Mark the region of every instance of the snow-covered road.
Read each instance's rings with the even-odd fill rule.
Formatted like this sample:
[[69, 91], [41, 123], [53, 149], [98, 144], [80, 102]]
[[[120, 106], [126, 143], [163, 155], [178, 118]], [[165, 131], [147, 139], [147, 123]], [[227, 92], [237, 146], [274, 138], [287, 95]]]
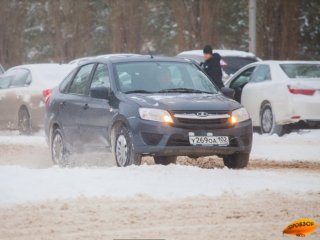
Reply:
[[[173, 165], [169, 166], [156, 166], [148, 160], [144, 162], [152, 165], [135, 166], [124, 168], [113, 167], [114, 163], [111, 156], [94, 156], [89, 154], [84, 157], [86, 164], [70, 169], [62, 169], [52, 165], [48, 149], [42, 132], [32, 137], [20, 136], [15, 132], [0, 132], [0, 204], [21, 203], [27, 201], [44, 201], [48, 199], [60, 199], [75, 198], [82, 195], [88, 197], [102, 196], [123, 198], [141, 194], [164, 199], [189, 197], [202, 195], [209, 196], [219, 196], [225, 193], [232, 193], [243, 196], [249, 194], [268, 190], [273, 192], [290, 193], [320, 192], [320, 130], [313, 130], [290, 134], [283, 137], [254, 134], [254, 141], [251, 159], [252, 163], [247, 170], [230, 170], [221, 166], [222, 161], [218, 159], [207, 158], [200, 161], [201, 167], [215, 169], [204, 169], [193, 166], [198, 163], [191, 159], [179, 159], [179, 163], [190, 166]], [[274, 171], [273, 167], [267, 168], [259, 168], [259, 162], [273, 162], [276, 161], [294, 163], [293, 168], [299, 168], [303, 165], [305, 169], [315, 168], [309, 171], [291, 172], [283, 171]], [[92, 159], [101, 164], [87, 167]], [[211, 165], [212, 161], [220, 162], [220, 165]]]
[[264, 135], [254, 134], [253, 145], [251, 155], [251, 159], [259, 159], [281, 161], [315, 161], [320, 162], [320, 130], [302, 130], [304, 131], [294, 132], [290, 134], [287, 134], [282, 137], [275, 135]]
[[[216, 157], [210, 157], [195, 159], [180, 157], [177, 165], [163, 166], [154, 165], [153, 158], [143, 158], [144, 165], [121, 168], [115, 167], [114, 161], [110, 154], [82, 154], [73, 158], [77, 161], [74, 168], [60, 168], [52, 165], [48, 148], [42, 133], [29, 137], [19, 136], [17, 132], [1, 131], [0, 137], [0, 239], [116, 239], [147, 238], [178, 239], [277, 239], [282, 237], [282, 228], [293, 220], [303, 217], [313, 218], [319, 223], [320, 179], [320, 129], [289, 134], [283, 137], [254, 135], [253, 148], [248, 168], [241, 170], [231, 170], [223, 167], [222, 160]], [[315, 231], [308, 239], [319, 239], [319, 232]]]
[[[285, 135], [281, 137], [274, 135], [261, 135], [254, 132], [253, 141], [253, 145], [251, 155], [252, 160], [258, 159], [280, 161], [315, 161], [320, 162], [320, 130], [302, 130], [300, 131]], [[44, 133], [40, 132], [33, 136], [20, 136], [17, 131], [0, 131], [0, 145], [30, 146], [47, 149], [47, 145], [44, 137]], [[49, 154], [47, 154], [46, 158], [50, 158]]]
[[62, 169], [57, 167], [53, 167], [48, 169], [31, 169], [14, 166], [0, 167], [0, 204], [17, 203], [22, 203], [28, 201], [41, 201], [59, 199], [75, 198], [80, 196], [89, 197], [114, 197], [119, 198], [133, 197], [140, 194], [147, 195], [159, 199], [170, 199], [200, 196], [216, 197], [226, 193], [230, 193], [242, 196], [259, 192], [267, 191], [292, 194], [303, 194], [309, 192], [320, 192], [320, 173], [300, 173], [292, 172], [288, 173], [256, 170], [255, 171], [245, 170], [231, 170], [226, 168], [220, 169], [204, 169], [188, 166], [171, 165], [169, 166], [143, 165], [145, 166], [133, 166], [125, 168], [119, 168], [115, 167], [107, 168], [82, 168]]

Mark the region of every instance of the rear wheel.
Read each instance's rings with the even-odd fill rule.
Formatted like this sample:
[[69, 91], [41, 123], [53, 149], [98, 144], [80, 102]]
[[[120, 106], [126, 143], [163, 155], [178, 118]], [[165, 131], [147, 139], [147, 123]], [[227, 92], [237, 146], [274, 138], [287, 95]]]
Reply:
[[267, 102], [261, 109], [260, 119], [261, 129], [261, 133], [264, 134], [276, 134], [280, 136], [282, 136], [285, 132], [285, 126], [283, 125], [277, 125], [275, 121], [274, 113], [273, 112], [270, 104], [268, 103]]
[[63, 136], [60, 129], [58, 128], [56, 129], [55, 129], [52, 135], [51, 146], [51, 152], [52, 160], [53, 162], [61, 167], [65, 167], [68, 166], [68, 159], [67, 152], [64, 141]]
[[135, 153], [134, 148], [132, 141], [132, 134], [130, 130], [123, 126], [121, 126], [116, 130], [116, 134], [114, 140], [112, 144], [113, 152], [116, 162], [119, 167], [123, 167], [128, 166], [133, 164], [138, 165], [142, 164], [141, 163], [142, 156], [139, 154]]
[[177, 157], [175, 156], [154, 156], [154, 160], [156, 164], [167, 165], [172, 164], [170, 163], [174, 164], [176, 163], [176, 161]]
[[244, 168], [248, 165], [249, 159], [249, 154], [247, 153], [239, 153], [235, 154], [229, 155], [223, 157], [224, 165], [229, 168], [234, 169], [239, 169]]
[[23, 108], [20, 109], [18, 115], [18, 125], [19, 133], [23, 135], [27, 135], [31, 134], [31, 124], [30, 117], [29, 113], [27, 109], [23, 107]]

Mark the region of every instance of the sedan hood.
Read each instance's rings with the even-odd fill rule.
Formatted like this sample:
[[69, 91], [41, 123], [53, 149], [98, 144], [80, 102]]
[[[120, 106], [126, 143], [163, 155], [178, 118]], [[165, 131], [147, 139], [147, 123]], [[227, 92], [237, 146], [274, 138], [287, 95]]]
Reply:
[[242, 107], [239, 103], [220, 94], [206, 94], [192, 93], [184, 94], [170, 93], [162, 94], [130, 94], [126, 96], [131, 100], [135, 102], [142, 107], [159, 108], [169, 110], [208, 110], [230, 111]]

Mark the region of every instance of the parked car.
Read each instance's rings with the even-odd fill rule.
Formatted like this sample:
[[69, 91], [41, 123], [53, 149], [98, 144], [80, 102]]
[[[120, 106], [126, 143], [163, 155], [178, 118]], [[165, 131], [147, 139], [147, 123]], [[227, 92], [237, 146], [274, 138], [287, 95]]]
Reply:
[[32, 64], [30, 65], [23, 65], [14, 67], [6, 71], [0, 78], [0, 124], [1, 128], [18, 129], [23, 134], [29, 134], [32, 130], [36, 130], [43, 127], [44, 115], [45, 98], [53, 87], [57, 86], [74, 67], [66, 64], [65, 65], [53, 64]]
[[261, 61], [246, 66], [240, 70], [227, 81], [226, 86], [235, 90], [235, 99], [243, 105], [247, 109], [251, 116], [254, 127], [259, 127], [262, 133], [277, 134], [281, 135], [291, 130], [289, 125], [299, 122], [303, 122], [313, 126], [320, 126], [320, 62], [312, 61]]
[[0, 65], [0, 75], [4, 73], [5, 71], [5, 70], [1, 64]]
[[112, 54], [107, 54], [94, 56], [86, 57], [75, 59], [68, 63], [76, 66], [78, 66], [85, 62], [99, 58], [103, 58], [118, 57], [124, 57], [139, 56], [139, 54], [123, 53], [116, 53]]
[[[220, 54], [222, 59], [221, 59], [220, 63], [223, 71], [223, 80], [225, 81], [237, 71], [244, 66], [258, 61], [260, 60], [252, 53], [242, 51], [234, 50], [216, 49], [212, 52]], [[178, 54], [177, 57], [191, 59], [195, 61], [199, 64], [204, 61], [203, 56], [203, 50], [193, 50], [189, 51], [185, 51]]]
[[[160, 164], [165, 164], [175, 163], [177, 155], [185, 155], [196, 157], [211, 155], [218, 155], [222, 157], [226, 166], [232, 168], [242, 168], [247, 166], [251, 149], [252, 137], [252, 127], [251, 120], [246, 110], [238, 103], [223, 95], [211, 82], [200, 67], [187, 60], [175, 58], [146, 56], [125, 58], [114, 57], [97, 59], [79, 66], [75, 72], [67, 77], [51, 94], [46, 108], [45, 129], [47, 140], [49, 144], [53, 161], [62, 166], [68, 165], [68, 155], [80, 149], [102, 149], [109, 148], [113, 153], [118, 166], [127, 166], [133, 164], [140, 164], [142, 156], [149, 155], [154, 157], [155, 163]], [[234, 92], [229, 89], [222, 89], [224, 93], [230, 96]]]

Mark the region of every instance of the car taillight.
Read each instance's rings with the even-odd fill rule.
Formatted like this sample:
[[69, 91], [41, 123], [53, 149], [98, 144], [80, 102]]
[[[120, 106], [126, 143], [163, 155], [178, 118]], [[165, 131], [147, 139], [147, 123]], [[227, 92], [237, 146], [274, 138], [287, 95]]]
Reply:
[[47, 106], [52, 90], [53, 89], [46, 89], [44, 90], [43, 91], [44, 101]]
[[309, 89], [305, 89], [293, 88], [290, 86], [288, 86], [288, 89], [290, 93], [294, 94], [309, 95], [309, 96], [314, 95], [314, 93], [317, 91], [315, 90]]
[[220, 66], [223, 66], [221, 67], [226, 66], [228, 65], [222, 58], [220, 61]]

